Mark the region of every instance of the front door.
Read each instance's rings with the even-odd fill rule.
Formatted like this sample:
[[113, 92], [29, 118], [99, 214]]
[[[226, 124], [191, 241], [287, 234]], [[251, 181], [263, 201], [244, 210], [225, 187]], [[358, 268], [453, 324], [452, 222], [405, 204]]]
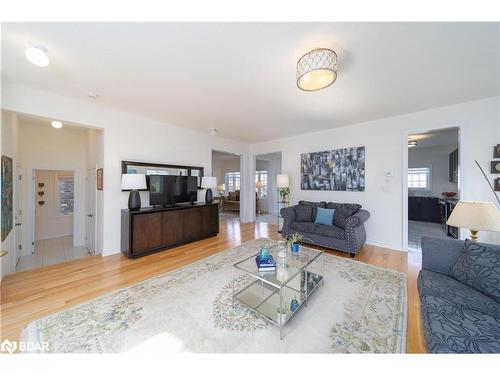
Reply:
[[86, 182], [87, 182], [86, 192], [87, 190], [86, 226], [86, 245], [87, 249], [91, 255], [96, 255], [96, 188], [96, 168], [91, 168], [87, 170]]

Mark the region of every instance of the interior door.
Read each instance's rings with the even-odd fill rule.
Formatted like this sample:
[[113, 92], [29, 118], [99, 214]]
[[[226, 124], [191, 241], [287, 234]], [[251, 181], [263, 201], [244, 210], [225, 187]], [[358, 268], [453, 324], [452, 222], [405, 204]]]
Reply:
[[97, 187], [96, 182], [96, 167], [87, 170], [86, 182], [87, 184], [86, 190], [87, 192], [86, 223], [86, 245], [87, 249], [91, 255], [96, 255], [96, 191]]
[[23, 250], [22, 243], [23, 228], [22, 203], [22, 182], [21, 167], [16, 165], [15, 184], [14, 190], [15, 196], [15, 213], [14, 217], [15, 229], [15, 252], [16, 266], [22, 254]]

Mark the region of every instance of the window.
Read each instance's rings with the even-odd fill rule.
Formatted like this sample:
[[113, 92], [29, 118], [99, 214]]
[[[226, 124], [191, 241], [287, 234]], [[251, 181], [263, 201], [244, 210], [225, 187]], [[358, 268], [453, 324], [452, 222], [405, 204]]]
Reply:
[[408, 188], [416, 190], [430, 190], [431, 182], [431, 176], [430, 167], [423, 168], [408, 168]]
[[[256, 190], [259, 198], [263, 198], [267, 196], [267, 171], [263, 170], [265, 171], [256, 171], [255, 178], [256, 186]], [[260, 182], [260, 187], [258, 187], [257, 183]]]
[[71, 176], [58, 176], [58, 190], [59, 194], [58, 211], [58, 215], [72, 215], [74, 210], [74, 178]]
[[240, 190], [240, 172], [231, 172], [225, 174], [225, 178], [226, 190], [228, 192], [234, 192], [238, 190]]

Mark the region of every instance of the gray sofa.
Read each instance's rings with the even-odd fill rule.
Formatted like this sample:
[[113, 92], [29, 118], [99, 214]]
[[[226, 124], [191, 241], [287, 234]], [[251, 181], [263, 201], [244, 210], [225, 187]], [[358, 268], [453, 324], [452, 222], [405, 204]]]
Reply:
[[500, 353], [500, 246], [444, 238], [422, 237], [422, 268], [418, 276], [418, 290], [421, 302], [421, 312], [428, 353]]
[[[282, 236], [286, 237], [292, 233], [296, 232], [304, 236], [303, 243], [309, 243], [346, 252], [354, 258], [365, 242], [366, 238], [366, 232], [364, 226], [364, 222], [371, 216], [367, 210], [363, 210], [359, 204], [323, 202], [317, 202], [299, 201], [298, 205], [282, 208], [280, 212], [284, 219], [282, 231]], [[317, 207], [328, 208], [334, 208], [335, 212], [333, 220], [333, 225], [323, 225], [314, 223], [316, 215]]]

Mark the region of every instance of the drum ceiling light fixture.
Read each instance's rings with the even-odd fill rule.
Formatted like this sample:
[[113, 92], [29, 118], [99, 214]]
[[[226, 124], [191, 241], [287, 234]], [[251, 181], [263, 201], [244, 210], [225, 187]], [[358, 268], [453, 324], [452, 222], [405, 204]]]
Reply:
[[297, 73], [296, 75], [298, 88], [305, 91], [315, 91], [323, 89], [334, 83], [337, 77], [337, 55], [333, 50], [325, 48], [318, 48], [310, 51], [302, 56], [297, 63]]

